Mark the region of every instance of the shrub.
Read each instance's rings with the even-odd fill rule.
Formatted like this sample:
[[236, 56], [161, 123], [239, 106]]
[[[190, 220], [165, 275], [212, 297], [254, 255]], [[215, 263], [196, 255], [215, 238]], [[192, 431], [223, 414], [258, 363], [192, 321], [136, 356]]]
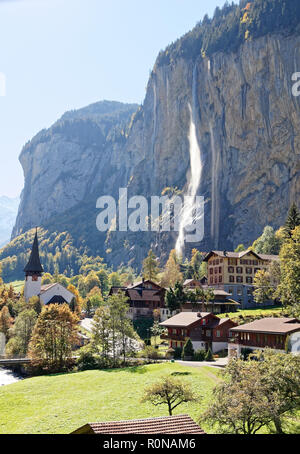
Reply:
[[169, 348], [166, 352], [165, 356], [166, 356], [167, 359], [173, 358], [175, 354], [175, 350], [173, 348]]
[[93, 354], [91, 350], [87, 349], [82, 349], [76, 363], [79, 371], [90, 370], [97, 369], [98, 367], [98, 363]]
[[201, 349], [197, 350], [194, 354], [194, 361], [204, 361], [206, 356], [206, 354], [205, 350], [199, 350]]
[[174, 350], [174, 359], [181, 359], [182, 355], [182, 349], [180, 347], [176, 347]]
[[190, 358], [192, 359], [194, 355], [194, 350], [193, 345], [190, 339], [187, 339], [187, 340], [183, 348], [182, 355], [182, 359], [184, 360], [186, 358]]
[[150, 346], [146, 346], [142, 352], [142, 356], [146, 357], [148, 359], [158, 359], [160, 356], [158, 352], [154, 347]]
[[207, 352], [205, 357], [205, 361], [214, 361], [213, 355], [211, 349], [209, 348]]

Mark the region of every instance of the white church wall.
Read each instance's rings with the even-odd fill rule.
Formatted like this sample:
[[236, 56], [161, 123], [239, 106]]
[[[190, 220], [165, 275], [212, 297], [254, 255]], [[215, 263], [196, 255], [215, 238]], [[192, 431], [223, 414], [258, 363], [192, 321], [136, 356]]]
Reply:
[[41, 288], [41, 276], [38, 276], [36, 281], [34, 281], [32, 280], [32, 276], [27, 276], [27, 280], [25, 281], [24, 292], [24, 296], [26, 301], [28, 301], [32, 296], [36, 296], [40, 294]]

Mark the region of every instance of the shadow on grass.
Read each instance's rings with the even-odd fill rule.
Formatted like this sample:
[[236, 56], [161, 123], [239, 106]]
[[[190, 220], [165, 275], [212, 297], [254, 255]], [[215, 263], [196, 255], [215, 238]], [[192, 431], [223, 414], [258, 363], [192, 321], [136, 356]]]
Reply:
[[182, 376], [191, 375], [191, 372], [179, 372], [175, 371], [177, 372], [172, 372], [171, 375], [174, 376]]

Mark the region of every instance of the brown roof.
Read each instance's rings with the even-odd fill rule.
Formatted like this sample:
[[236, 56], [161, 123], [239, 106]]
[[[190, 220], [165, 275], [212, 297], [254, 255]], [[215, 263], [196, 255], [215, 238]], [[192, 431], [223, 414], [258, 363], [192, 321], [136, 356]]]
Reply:
[[166, 326], [183, 327], [187, 327], [191, 325], [205, 317], [211, 313], [208, 312], [181, 312], [159, 324], [162, 326]]
[[157, 301], [159, 302], [161, 298], [157, 290], [150, 290], [150, 289], [139, 291], [135, 289], [128, 289], [127, 292], [131, 300], [136, 301]]
[[240, 252], [221, 251], [217, 251], [215, 250], [211, 251], [205, 256], [204, 261], [206, 261], [214, 254], [220, 257], [225, 258], [223, 257], [236, 258], [241, 258], [248, 254], [248, 253], [252, 253], [254, 255], [259, 259], [264, 260], [269, 260], [271, 261], [280, 259], [278, 255], [273, 255], [259, 254], [254, 251], [250, 249], [248, 249], [248, 250]]
[[180, 415], [176, 416], [173, 416], [123, 421], [93, 423], [89, 423], [71, 433], [75, 434], [87, 434], [91, 433], [98, 434], [204, 434], [205, 432], [187, 415]]
[[294, 318], [275, 318], [267, 317], [269, 318], [264, 318], [242, 325], [236, 327], [231, 329], [231, 331], [236, 332], [251, 332], [266, 333], [283, 334], [287, 334], [296, 331], [300, 331], [300, 324], [298, 320]]
[[52, 287], [56, 285], [58, 283], [50, 283], [52, 284], [42, 285], [41, 288], [41, 292], [39, 293], [43, 293], [48, 290]]

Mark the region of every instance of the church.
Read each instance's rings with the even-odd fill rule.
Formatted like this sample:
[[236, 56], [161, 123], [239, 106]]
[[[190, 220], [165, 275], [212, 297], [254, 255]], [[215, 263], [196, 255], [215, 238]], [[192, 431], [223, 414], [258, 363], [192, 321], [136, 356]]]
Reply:
[[70, 304], [73, 298], [75, 297], [73, 293], [68, 290], [62, 285], [59, 283], [55, 283], [44, 285], [42, 285], [42, 275], [44, 271], [40, 261], [38, 241], [37, 230], [36, 231], [32, 248], [29, 260], [24, 269], [25, 275], [24, 298], [28, 302], [31, 297], [38, 296], [43, 305], [52, 304], [56, 303], [61, 304], [65, 303]]

